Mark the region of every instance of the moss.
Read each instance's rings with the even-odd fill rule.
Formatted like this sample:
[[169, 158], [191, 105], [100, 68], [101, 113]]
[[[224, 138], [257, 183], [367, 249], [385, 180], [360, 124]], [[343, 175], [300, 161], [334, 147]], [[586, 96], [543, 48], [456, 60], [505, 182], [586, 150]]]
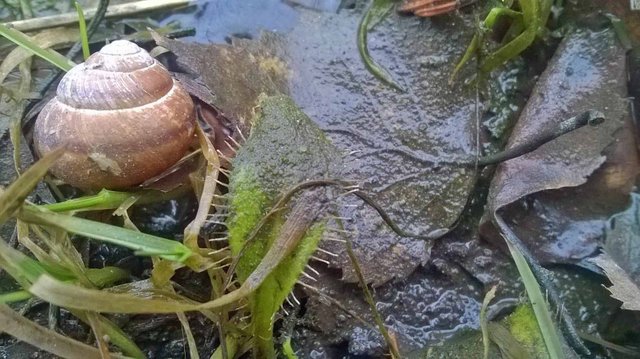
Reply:
[[518, 306], [516, 309], [505, 321], [511, 333], [517, 341], [526, 347], [532, 358], [548, 358], [548, 356], [541, 332], [540, 331], [535, 315], [531, 306], [527, 304]]

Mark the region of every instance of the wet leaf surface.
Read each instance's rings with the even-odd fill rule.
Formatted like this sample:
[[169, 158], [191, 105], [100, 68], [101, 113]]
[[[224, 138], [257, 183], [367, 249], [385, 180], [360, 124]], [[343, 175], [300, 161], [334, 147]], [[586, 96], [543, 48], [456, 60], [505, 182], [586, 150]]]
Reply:
[[[296, 102], [328, 135], [340, 150], [351, 154], [338, 174], [340, 178], [359, 182], [403, 229], [422, 234], [450, 227], [458, 218], [472, 185], [472, 173], [464, 169], [425, 165], [422, 160], [437, 160], [439, 156], [469, 155], [474, 153], [474, 134], [475, 96], [472, 91], [447, 85], [450, 66], [461, 52], [473, 29], [461, 18], [427, 24], [416, 19], [402, 18], [395, 14], [378, 25], [369, 35], [370, 51], [383, 66], [402, 76], [403, 86], [412, 89], [406, 94], [385, 87], [366, 70], [359, 57], [355, 42], [343, 40], [354, 36], [361, 14], [361, 10], [345, 11], [339, 14], [318, 13], [300, 9], [300, 24], [284, 37], [263, 33], [258, 40], [233, 39], [233, 45], [203, 45], [163, 39], [158, 42], [178, 55], [178, 63], [200, 75], [199, 81], [213, 91], [212, 104], [225, 116], [247, 125], [259, 94], [290, 93]], [[337, 207], [340, 217], [350, 218], [357, 225], [346, 230], [358, 232], [353, 242], [367, 281], [379, 285], [393, 278], [403, 278], [429, 259], [430, 243], [401, 238], [388, 229], [376, 212], [354, 198], [338, 199]], [[331, 265], [343, 269], [343, 280], [356, 280], [342, 244], [325, 241], [325, 248], [338, 255]], [[278, 174], [274, 171], [272, 180], [278, 184]], [[332, 32], [323, 31], [331, 26]]]
[[[482, 288], [472, 278], [459, 271], [457, 276], [449, 277], [436, 270], [419, 268], [405, 280], [387, 284], [376, 289], [377, 308], [384, 319], [390, 334], [395, 335], [402, 354], [418, 349], [447, 337], [458, 330], [479, 328], [479, 312]], [[307, 313], [304, 318], [314, 324], [299, 340], [303, 350], [331, 351], [331, 345], [342, 344], [348, 345], [348, 352], [354, 355], [369, 355], [378, 357], [384, 354], [383, 340], [376, 328], [359, 323], [331, 303], [318, 296], [312, 296], [307, 304]], [[370, 311], [362, 295], [362, 290], [352, 285], [333, 280], [325, 272], [320, 282], [312, 284], [329, 296], [336, 299], [352, 312], [356, 313], [369, 323], [373, 323]], [[321, 341], [323, 345], [314, 345], [314, 341]], [[463, 289], [451, 290], [453, 285]], [[300, 356], [308, 358], [308, 353]]]
[[606, 231], [606, 238], [603, 247], [610, 257], [633, 278], [635, 278], [636, 284], [640, 285], [640, 247], [640, 194], [634, 193], [631, 198], [632, 198], [631, 206], [625, 211], [613, 217], [609, 222]]
[[286, 80], [288, 76], [287, 65], [281, 58], [281, 40], [276, 35], [265, 35], [259, 42], [243, 39], [234, 39], [233, 45], [221, 45], [217, 44], [207, 45], [191, 43], [155, 36], [158, 45], [165, 47], [177, 55], [179, 64], [197, 79], [195, 81], [183, 76], [179, 77], [190, 92], [203, 101], [212, 105], [219, 111], [222, 116], [237, 122], [242, 129], [247, 129], [253, 114], [253, 108], [257, 103], [259, 94], [274, 95], [287, 92]]
[[640, 256], [640, 195], [632, 193], [632, 202], [630, 207], [625, 211], [613, 217], [609, 222], [606, 229], [606, 237], [603, 246], [604, 253], [590, 261], [602, 268], [613, 285], [608, 288], [613, 297], [621, 301], [623, 309], [640, 311], [640, 261], [637, 260]]
[[[368, 72], [359, 57], [354, 36], [362, 11], [354, 10], [332, 15], [301, 11], [301, 24], [286, 36], [287, 50], [291, 71], [290, 94], [309, 116], [317, 122], [339, 148], [350, 154], [346, 159], [341, 177], [359, 182], [404, 230], [424, 234], [450, 226], [457, 220], [470, 190], [472, 173], [463, 169], [429, 166], [395, 150], [406, 150], [426, 159], [475, 153], [473, 132], [475, 101], [474, 91], [460, 87], [449, 87], [447, 81], [451, 68], [471, 35], [470, 17], [453, 17], [426, 22], [393, 13], [369, 32], [369, 50], [378, 63], [390, 71], [408, 93], [401, 93], [387, 87]], [[354, 250], [361, 264], [366, 280], [377, 286], [394, 278], [404, 278], [428, 260], [431, 243], [402, 238], [390, 231], [375, 212], [356, 199], [344, 196], [338, 203], [339, 216], [353, 219], [346, 226], [346, 230], [353, 232]], [[344, 281], [356, 280], [343, 247], [340, 243], [325, 241], [322, 245], [339, 256], [331, 259], [332, 266], [342, 269]]]
[[[260, 92], [288, 92], [344, 153], [359, 150], [346, 158], [341, 177], [360, 181], [406, 230], [423, 233], [450, 226], [460, 213], [470, 189], [470, 172], [450, 168], [426, 167], [423, 162], [390, 149], [403, 149], [428, 160], [474, 153], [474, 92], [462, 87], [448, 88], [445, 84], [452, 66], [466, 45], [472, 30], [473, 15], [455, 15], [433, 20], [421, 20], [393, 15], [369, 34], [371, 54], [411, 92], [402, 95], [384, 87], [368, 73], [358, 58], [354, 36], [362, 9], [344, 9], [338, 14], [325, 14], [300, 9], [300, 23], [287, 35], [264, 35], [258, 40], [234, 40], [234, 45], [191, 45], [173, 42], [167, 46], [175, 50], [186, 69], [203, 76], [193, 83], [200, 95], [230, 118], [246, 121]], [[338, 200], [340, 216], [352, 218], [347, 230], [357, 230], [355, 245], [368, 280], [377, 285], [376, 294], [384, 320], [406, 350], [421, 348], [464, 328], [475, 328], [483, 287], [500, 282], [499, 303], [507, 308], [522, 294], [515, 271], [508, 258], [496, 248], [476, 238], [475, 224], [455, 231], [433, 244], [400, 238], [387, 229], [375, 212], [349, 196]], [[601, 152], [626, 131], [611, 127], [602, 136], [591, 134], [575, 138], [560, 148], [560, 158], [533, 155], [511, 172], [501, 171], [498, 176], [514, 175], [518, 180], [533, 178], [548, 168], [556, 170], [556, 178], [543, 178], [541, 187], [528, 183], [507, 193], [494, 208], [506, 205], [507, 217], [516, 222], [540, 257], [551, 262], [574, 262], [593, 252], [609, 215], [625, 207], [628, 179], [637, 161], [634, 151], [622, 151], [631, 157], [603, 166]], [[618, 115], [625, 96], [617, 58], [609, 52], [619, 53], [607, 34], [591, 33], [588, 38], [563, 46], [573, 51], [573, 59], [555, 60], [549, 67], [560, 79], [553, 93], [547, 77], [547, 86], [535, 95], [557, 103], [559, 109], [534, 98], [537, 108], [529, 109], [530, 135], [535, 135], [535, 129], [568, 117], [571, 112], [603, 105]], [[382, 340], [377, 331], [345, 315], [331, 303], [311, 294], [303, 319], [309, 326], [300, 328], [293, 346], [309, 357], [339, 357], [349, 353], [384, 356]], [[200, 39], [221, 40], [233, 33], [249, 38], [266, 14], [244, 5], [232, 16], [214, 0], [201, 7], [197, 14]], [[372, 323], [360, 289], [338, 278], [355, 279], [340, 243], [324, 241], [326, 248], [339, 254], [328, 269], [318, 262], [313, 265], [323, 273], [315, 285]], [[581, 319], [582, 327], [592, 332], [596, 319], [605, 322], [615, 310], [596, 294], [607, 293], [596, 280], [586, 291], [573, 275], [559, 276], [567, 303], [578, 303], [571, 311]], [[184, 352], [178, 337], [171, 345], [156, 344], [179, 332], [178, 326], [144, 318], [133, 323], [131, 331], [158, 348], [151, 356], [173, 357]], [[291, 29], [291, 17], [277, 25], [277, 29]], [[148, 331], [141, 334], [135, 323], [149, 323]], [[266, 8], [280, 8], [280, 1], [266, 1]], [[596, 48], [580, 54], [580, 47], [586, 44]], [[579, 186], [555, 191], [546, 191], [559, 186]], [[594, 61], [598, 64], [590, 68], [580, 65]], [[544, 154], [555, 154], [552, 149], [539, 149]], [[590, 86], [599, 82], [610, 90]], [[619, 195], [609, 188], [622, 188]], [[581, 67], [567, 66], [572, 60]], [[227, 87], [238, 91], [220, 92]], [[551, 240], [560, 235], [563, 242]]]
[[608, 287], [612, 297], [622, 302], [621, 308], [627, 310], [640, 311], [640, 288], [629, 274], [612, 260], [606, 256], [602, 255], [590, 260], [601, 268], [602, 268], [612, 285]]
[[[525, 242], [538, 260], [547, 263], [575, 263], [595, 252], [602, 237], [605, 221], [612, 214], [625, 208], [638, 170], [638, 160], [626, 93], [626, 80], [624, 51], [618, 44], [613, 31], [577, 30], [566, 37], [538, 82], [512, 134], [508, 147], [512, 147], [536, 135], [540, 130], [588, 109], [603, 111], [607, 120], [596, 128], [588, 126], [561, 137], [528, 154], [500, 164], [492, 183], [486, 217], [501, 209], [518, 236]], [[485, 221], [483, 229], [485, 236], [501, 246], [502, 240]]]

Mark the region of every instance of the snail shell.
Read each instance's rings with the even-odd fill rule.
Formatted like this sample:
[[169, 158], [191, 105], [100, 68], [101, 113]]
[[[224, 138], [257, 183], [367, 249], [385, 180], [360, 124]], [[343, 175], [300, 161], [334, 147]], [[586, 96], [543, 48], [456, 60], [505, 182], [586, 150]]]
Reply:
[[107, 45], [67, 73], [60, 82], [55, 97], [44, 108], [39, 115], [34, 130], [34, 144], [37, 152], [42, 155], [63, 146], [68, 150], [52, 167], [51, 172], [57, 177], [78, 188], [95, 190], [103, 188], [116, 189], [134, 186], [163, 172], [181, 158], [192, 142], [195, 124], [194, 105], [188, 93], [173, 79], [165, 68], [145, 51], [132, 42], [119, 40]]

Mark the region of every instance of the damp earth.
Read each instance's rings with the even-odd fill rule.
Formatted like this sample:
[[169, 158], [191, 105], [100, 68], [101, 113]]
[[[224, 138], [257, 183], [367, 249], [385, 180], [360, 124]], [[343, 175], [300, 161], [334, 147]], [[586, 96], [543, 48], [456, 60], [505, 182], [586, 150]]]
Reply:
[[[629, 82], [629, 54], [611, 23], [594, 4], [582, 7], [569, 0], [563, 10], [564, 20], [543, 41], [483, 79], [474, 78], [475, 69], [467, 67], [452, 84], [449, 76], [476, 32], [476, 19], [484, 13], [483, 2], [437, 17], [426, 19], [392, 11], [368, 32], [368, 49], [377, 63], [386, 69], [403, 91], [387, 86], [366, 69], [358, 51], [356, 32], [369, 3], [365, 1], [311, 1], [250, 0], [239, 2], [206, 0], [173, 13], [158, 12], [133, 20], [112, 20], [112, 27], [148, 24], [194, 30], [192, 35], [160, 43], [177, 57], [167, 59], [214, 91], [210, 100], [243, 123], [240, 127], [249, 132], [253, 110], [261, 93], [287, 95], [309, 119], [318, 138], [302, 143], [290, 139], [306, 131], [304, 123], [267, 144], [247, 149], [237, 167], [266, 165], [259, 178], [273, 193], [296, 182], [326, 176], [358, 184], [398, 227], [411, 234], [439, 234], [435, 240], [422, 240], [397, 234], [373, 207], [355, 195], [332, 193], [325, 219], [330, 227], [310, 262], [312, 278], [292, 290], [300, 303], [285, 303], [275, 330], [278, 345], [291, 337], [297, 358], [383, 358], [389, 353], [386, 340], [379, 332], [343, 241], [348, 235], [364, 279], [375, 295], [376, 308], [404, 357], [425, 358], [434, 346], [478, 341], [485, 292], [497, 285], [497, 294], [487, 309], [489, 318], [508, 325], [508, 319], [523, 302], [527, 292], [493, 215], [499, 215], [549, 273], [564, 307], [579, 332], [634, 348], [640, 348], [640, 312], [623, 310], [603, 284], [610, 285], [596, 259], [604, 253], [637, 277], [640, 257], [637, 182], [639, 166], [635, 113], [630, 109], [630, 94], [640, 83]], [[184, 357], [188, 351], [178, 318], [169, 315], [135, 316], [114, 315], [114, 321], [152, 358]], [[520, 144], [573, 115], [594, 109], [604, 112], [607, 121], [602, 126], [582, 128], [508, 162], [479, 169], [454, 164], [482, 153], [491, 153]], [[182, 240], [182, 229], [196, 216], [197, 200], [190, 194], [171, 201], [134, 207], [129, 216], [141, 231]], [[93, 266], [114, 265], [128, 270], [137, 279], [149, 277], [151, 260], [110, 244], [80, 244]], [[217, 345], [218, 331], [199, 315], [188, 315], [202, 355], [210, 355]], [[0, 122], [0, 185], [7, 187], [14, 178], [8, 123]], [[191, 298], [209, 298], [207, 276], [178, 271], [176, 276]], [[0, 357], [50, 357], [4, 335], [0, 339]], [[87, 341], [87, 327], [63, 309], [56, 319], [61, 332]], [[630, 37], [636, 43], [640, 22], [617, 4], [605, 9], [630, 23]], [[596, 358], [627, 358], [613, 350], [591, 343], [587, 345]], [[33, 320], [46, 326], [49, 313], [40, 301], [32, 304]], [[53, 201], [47, 187], [40, 185], [30, 199], [37, 203]], [[12, 222], [0, 227], [1, 238], [15, 238]], [[13, 290], [15, 285], [3, 274], [0, 285], [3, 291]], [[34, 159], [26, 149], [21, 155], [25, 164]], [[272, 158], [284, 148], [292, 156]], [[213, 233], [221, 229], [212, 223], [204, 230]], [[457, 357], [442, 349], [438, 357]]]

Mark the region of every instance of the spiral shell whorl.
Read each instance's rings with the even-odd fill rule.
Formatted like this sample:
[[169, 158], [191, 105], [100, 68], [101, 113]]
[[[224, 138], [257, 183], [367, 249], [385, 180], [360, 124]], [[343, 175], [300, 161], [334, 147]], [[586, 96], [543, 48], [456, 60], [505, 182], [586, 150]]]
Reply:
[[173, 85], [173, 80], [168, 72], [144, 50], [129, 41], [119, 40], [107, 45], [103, 49], [89, 57], [86, 62], [71, 69], [60, 82], [56, 94], [59, 102], [78, 109], [114, 110], [141, 106], [155, 101], [168, 93]]
[[74, 186], [85, 189], [115, 189], [133, 186], [159, 174], [179, 160], [192, 142], [195, 125], [194, 105], [188, 93], [172, 78], [167, 70], [144, 50], [129, 41], [114, 41], [66, 74], [60, 82], [55, 97], [43, 109], [39, 115], [34, 130], [34, 143], [37, 151], [42, 155], [63, 146], [69, 151], [59, 159], [51, 170], [53, 174]]

